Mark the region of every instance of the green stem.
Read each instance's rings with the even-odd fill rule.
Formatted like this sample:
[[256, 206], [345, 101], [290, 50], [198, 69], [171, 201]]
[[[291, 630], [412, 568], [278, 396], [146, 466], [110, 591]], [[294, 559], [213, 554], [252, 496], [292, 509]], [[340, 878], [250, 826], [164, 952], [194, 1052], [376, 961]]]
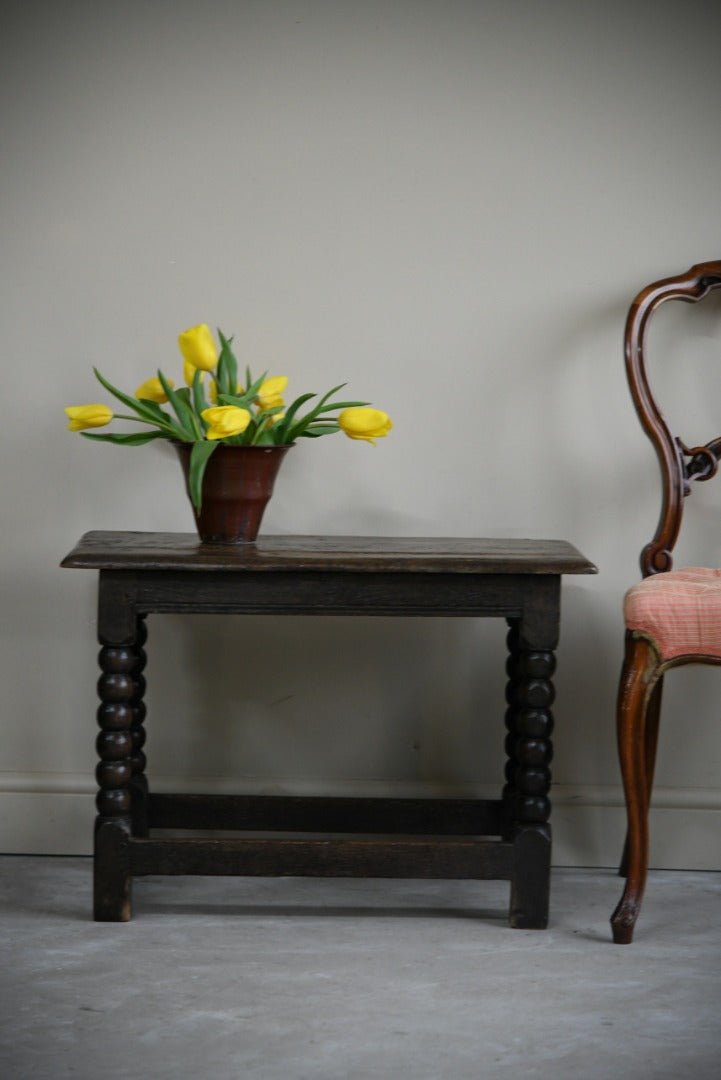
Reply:
[[158, 421], [151, 421], [141, 417], [127, 414], [113, 413], [114, 418], [136, 422], [144, 424], [153, 424], [161, 430], [169, 433], [174, 439], [178, 440], [178, 430], [170, 425], [165, 425]]

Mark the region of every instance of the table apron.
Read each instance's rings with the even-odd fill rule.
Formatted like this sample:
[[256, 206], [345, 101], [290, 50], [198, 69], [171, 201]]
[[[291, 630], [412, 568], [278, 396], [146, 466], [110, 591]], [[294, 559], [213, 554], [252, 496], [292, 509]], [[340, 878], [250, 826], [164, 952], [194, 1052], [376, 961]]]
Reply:
[[98, 635], [103, 643], [126, 644], [135, 641], [137, 618], [151, 613], [386, 616], [407, 617], [502, 617], [522, 620], [524, 627], [523, 637], [532, 645], [556, 648], [560, 613], [560, 574], [462, 574], [309, 572], [211, 573], [101, 570], [99, 586]]

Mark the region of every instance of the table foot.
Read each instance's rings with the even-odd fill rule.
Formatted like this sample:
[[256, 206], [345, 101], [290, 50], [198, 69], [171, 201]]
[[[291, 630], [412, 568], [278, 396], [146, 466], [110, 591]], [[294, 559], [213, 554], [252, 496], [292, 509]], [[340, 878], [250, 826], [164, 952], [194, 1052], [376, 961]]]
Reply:
[[120, 823], [107, 821], [98, 824], [95, 831], [94, 860], [94, 909], [93, 913], [95, 921], [114, 922], [128, 922], [131, 917], [131, 900], [132, 882], [128, 843], [129, 837], [127, 829]]
[[550, 884], [551, 839], [549, 826], [526, 827], [519, 831], [514, 842], [515, 865], [511, 886], [510, 915], [509, 919], [510, 927], [518, 929], [545, 929], [548, 923]]

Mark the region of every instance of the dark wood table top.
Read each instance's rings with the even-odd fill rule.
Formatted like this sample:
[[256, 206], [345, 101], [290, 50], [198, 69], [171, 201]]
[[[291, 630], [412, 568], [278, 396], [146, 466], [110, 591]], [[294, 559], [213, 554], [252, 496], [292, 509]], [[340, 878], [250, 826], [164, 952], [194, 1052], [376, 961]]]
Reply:
[[201, 545], [196, 534], [122, 531], [93, 531], [85, 534], [61, 563], [61, 567], [103, 570], [158, 570], [226, 572], [293, 571], [491, 574], [594, 574], [598, 569], [567, 541], [535, 539], [343, 536], [262, 536], [255, 543], [240, 545]]

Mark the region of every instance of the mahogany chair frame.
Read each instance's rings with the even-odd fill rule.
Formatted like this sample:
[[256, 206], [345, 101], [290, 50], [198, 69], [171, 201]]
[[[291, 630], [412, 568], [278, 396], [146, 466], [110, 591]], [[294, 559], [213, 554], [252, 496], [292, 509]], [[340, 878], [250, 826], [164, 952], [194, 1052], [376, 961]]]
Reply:
[[[630, 306], [625, 328], [625, 363], [630, 390], [639, 419], [657, 454], [662, 476], [662, 506], [656, 532], [640, 555], [643, 578], [672, 570], [672, 555], [681, 527], [685, 500], [695, 481], [706, 481], [715, 475], [721, 455], [721, 436], [701, 446], [687, 447], [681, 439], [673, 435], [651, 389], [647, 372], [645, 351], [649, 321], [660, 305], [672, 299], [696, 303], [721, 286], [721, 260], [699, 263], [681, 275], [654, 282], [641, 291]], [[648, 820], [656, 754], [664, 673], [670, 668], [693, 663], [720, 664], [720, 659], [705, 655], [687, 655], [664, 662], [652, 640], [640, 631], [627, 631], [617, 704], [617, 731], [619, 759], [623, 780], [628, 822], [626, 842], [620, 873], [627, 878], [623, 894], [611, 918], [614, 942], [630, 944], [643, 897], [647, 876], [649, 852]]]

